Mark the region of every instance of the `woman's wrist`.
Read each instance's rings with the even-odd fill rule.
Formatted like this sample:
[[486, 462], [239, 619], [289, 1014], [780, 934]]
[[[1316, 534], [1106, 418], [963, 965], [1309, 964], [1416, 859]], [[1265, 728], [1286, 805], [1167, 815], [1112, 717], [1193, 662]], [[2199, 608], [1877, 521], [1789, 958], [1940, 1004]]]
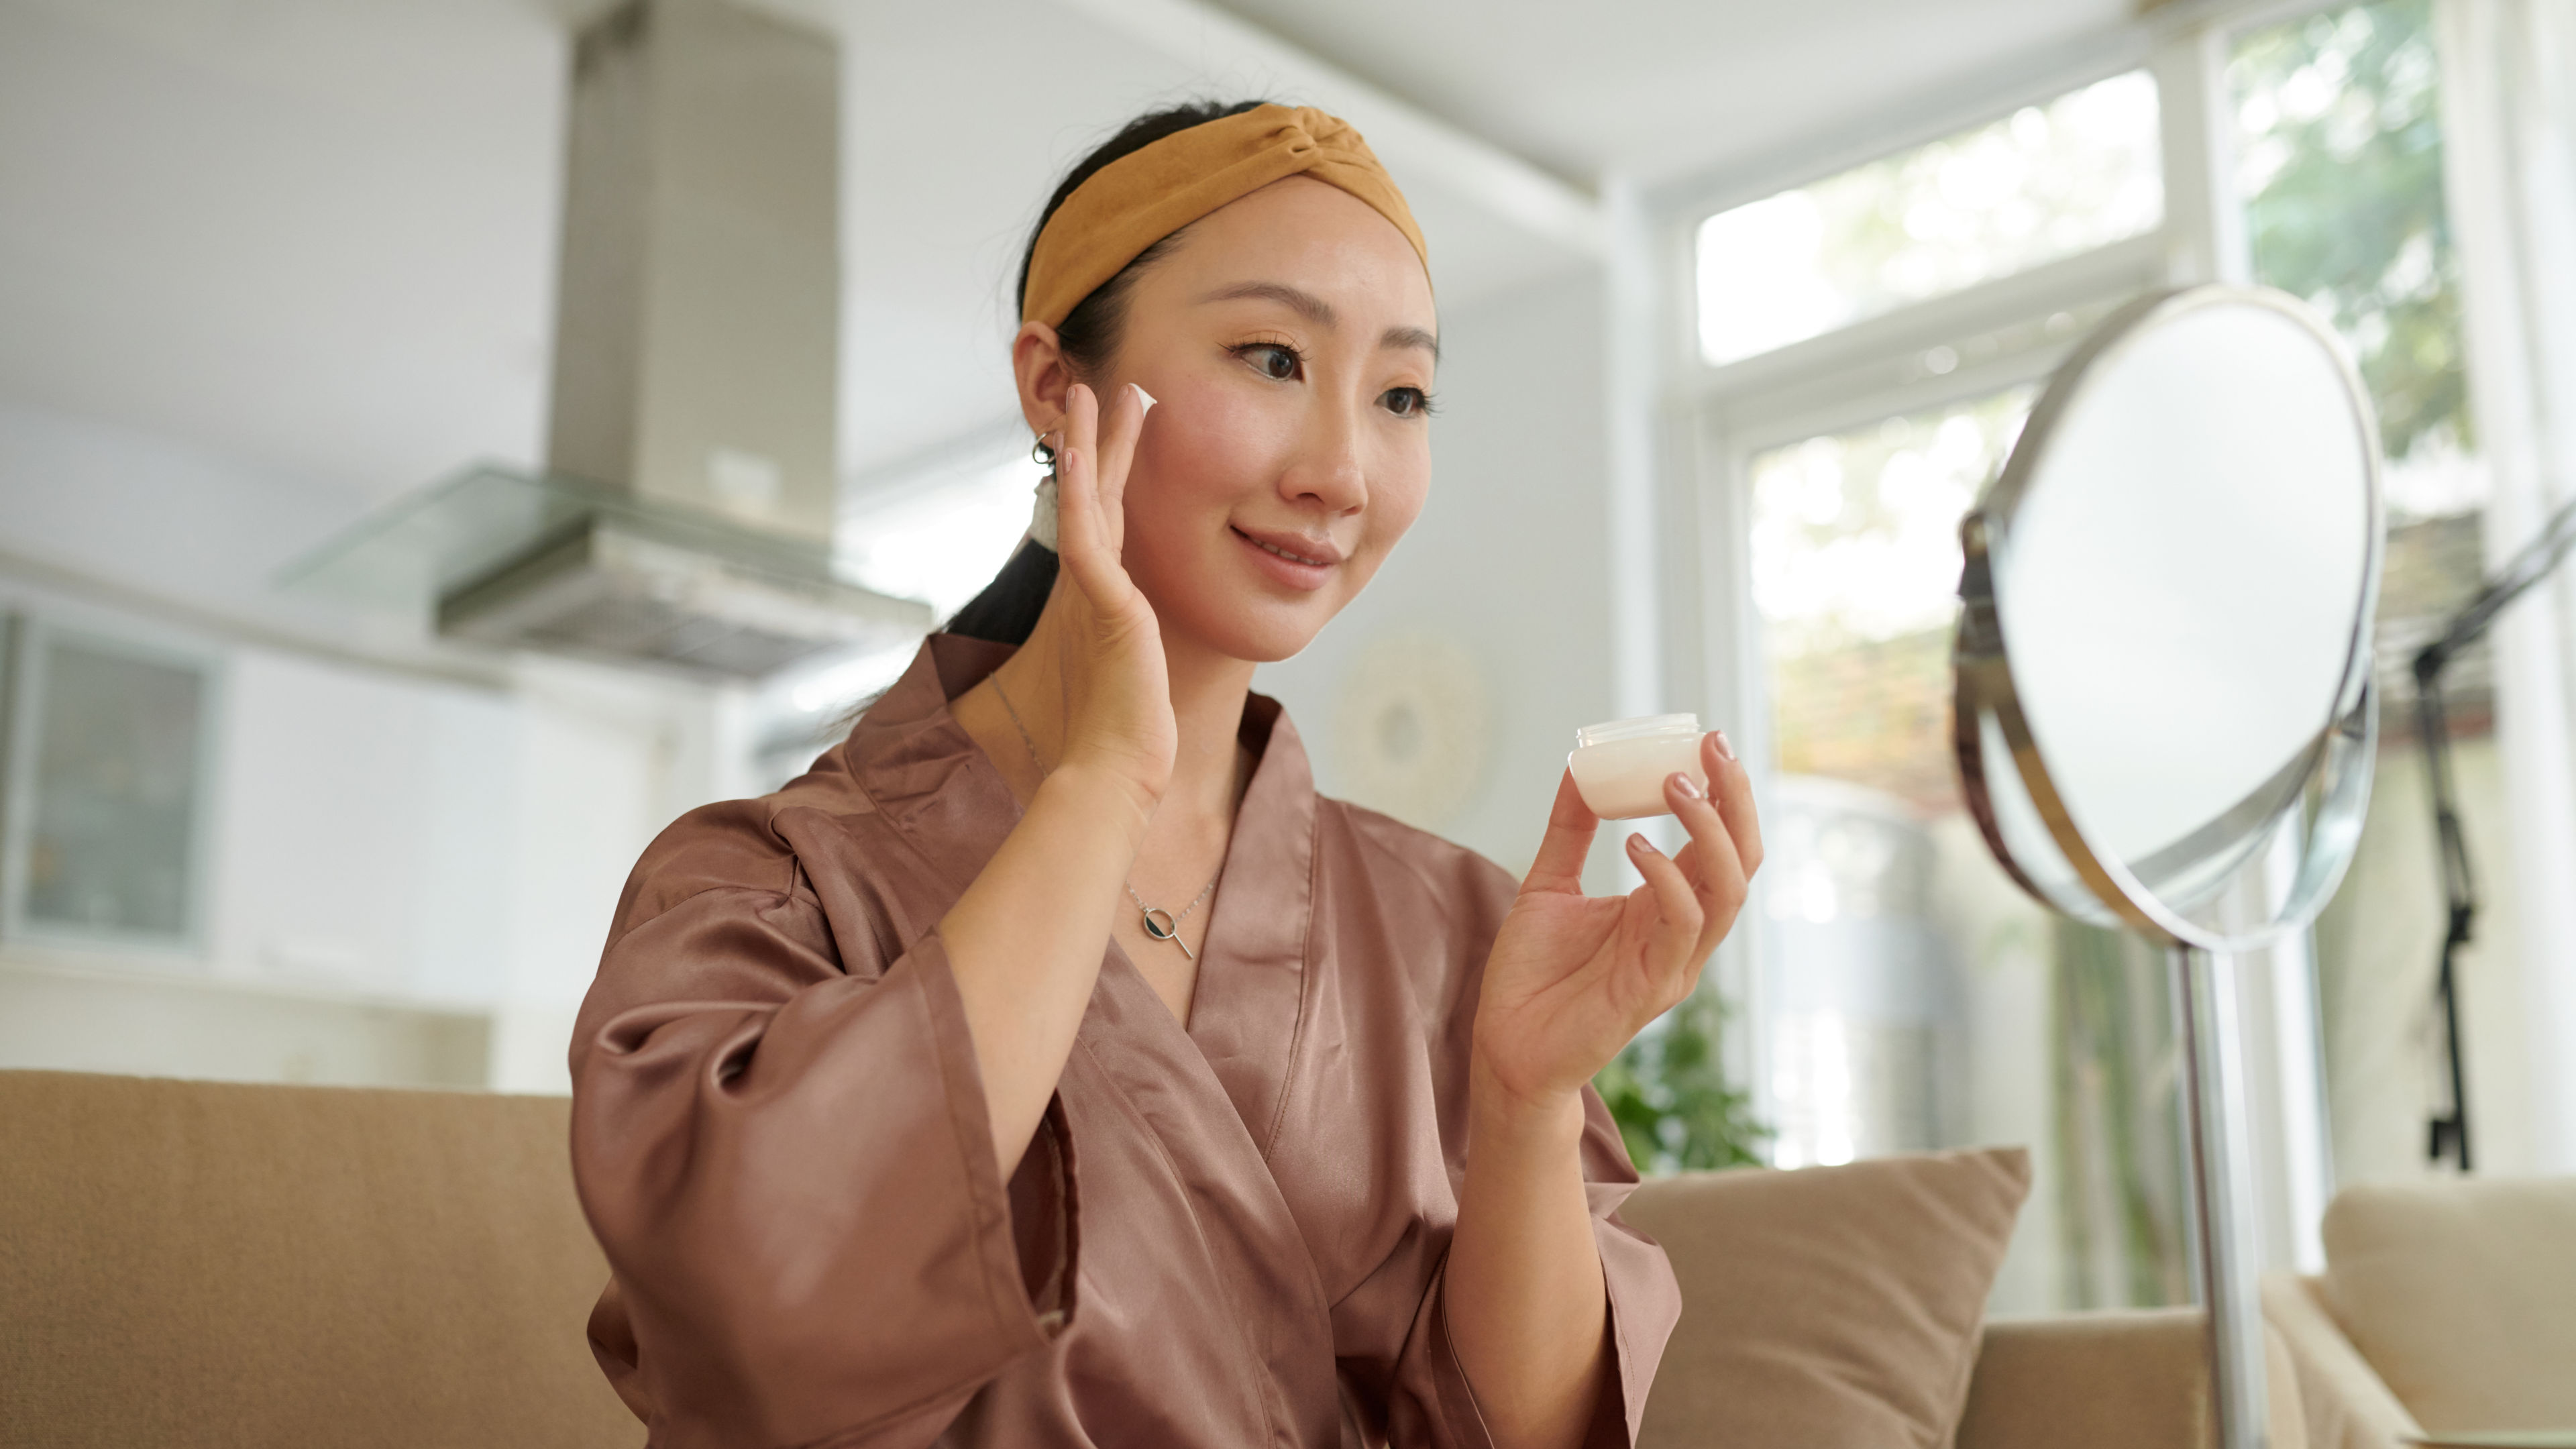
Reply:
[[1145, 788], [1115, 771], [1070, 759], [1045, 776], [1031, 802], [1031, 811], [1041, 808], [1041, 802], [1063, 801], [1079, 818], [1108, 825], [1129, 855], [1140, 849], [1158, 800]]
[[1471, 1065], [1469, 1111], [1471, 1152], [1478, 1143], [1490, 1150], [1552, 1154], [1572, 1151], [1580, 1140], [1585, 1120], [1580, 1087], [1568, 1090], [1523, 1090], [1514, 1088], [1489, 1069], [1480, 1047]]

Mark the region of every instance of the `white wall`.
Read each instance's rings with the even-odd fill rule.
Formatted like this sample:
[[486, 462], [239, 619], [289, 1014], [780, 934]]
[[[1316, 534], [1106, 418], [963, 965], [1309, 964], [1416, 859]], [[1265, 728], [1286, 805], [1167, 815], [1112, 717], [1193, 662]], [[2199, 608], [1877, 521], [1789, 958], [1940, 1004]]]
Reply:
[[222, 702], [213, 834], [213, 967], [222, 976], [479, 1006], [495, 998], [508, 982], [506, 911], [511, 882], [505, 864], [514, 826], [510, 767], [518, 724], [507, 698], [366, 673], [256, 648], [234, 647]]
[[284, 989], [151, 972], [122, 971], [96, 962], [31, 962], [20, 952], [0, 960], [0, 1068], [109, 1072], [219, 1080], [366, 1086], [476, 1088], [486, 1085], [488, 1018], [484, 1013], [330, 995], [305, 987]]
[[650, 840], [677, 815], [719, 794], [710, 742], [714, 732], [714, 692], [589, 666], [530, 658], [519, 663], [518, 730], [511, 777], [517, 825], [510, 852], [514, 888], [506, 927], [512, 944], [508, 983], [496, 1001], [491, 1085], [505, 1091], [570, 1091], [565, 1056], [578, 1003], [593, 978], [618, 896], [634, 863]]

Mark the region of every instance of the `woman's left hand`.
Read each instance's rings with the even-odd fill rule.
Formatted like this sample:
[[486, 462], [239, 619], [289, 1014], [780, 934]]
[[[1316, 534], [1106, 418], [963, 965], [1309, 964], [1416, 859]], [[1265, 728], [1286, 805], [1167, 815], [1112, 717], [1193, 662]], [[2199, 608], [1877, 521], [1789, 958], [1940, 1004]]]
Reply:
[[1477, 1085], [1500, 1091], [1522, 1107], [1545, 1108], [1569, 1099], [1656, 1017], [1691, 993], [1713, 948], [1727, 933], [1745, 902], [1763, 852], [1746, 770], [1713, 732], [1700, 745], [1708, 798], [1683, 774], [1666, 779], [1664, 796], [1691, 839], [1677, 857], [1667, 857], [1639, 835], [1631, 835], [1627, 850], [1645, 882], [1624, 896], [1588, 898], [1579, 879], [1599, 820], [1584, 803], [1569, 772], [1562, 778], [1543, 843], [1490, 952], [1474, 1032]]

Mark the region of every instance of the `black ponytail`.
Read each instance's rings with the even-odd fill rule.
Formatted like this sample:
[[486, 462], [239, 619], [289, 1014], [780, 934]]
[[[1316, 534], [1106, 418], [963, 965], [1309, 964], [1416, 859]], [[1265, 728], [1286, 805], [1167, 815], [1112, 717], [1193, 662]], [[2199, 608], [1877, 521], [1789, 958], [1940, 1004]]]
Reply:
[[[1060, 571], [1057, 553], [1032, 540], [1022, 544], [993, 580], [945, 622], [945, 632], [1001, 643], [1021, 644], [1031, 635]], [[1074, 190], [1105, 166], [1179, 131], [1257, 108], [1263, 100], [1226, 103], [1207, 101], [1188, 103], [1138, 116], [1072, 168], [1050, 196], [1024, 248], [1015, 291], [1015, 309], [1024, 305], [1030, 265], [1039, 233]], [[1057, 328], [1061, 351], [1075, 374], [1098, 375], [1115, 355], [1128, 295], [1142, 270], [1167, 252], [1186, 228], [1156, 242], [1080, 301]]]
[[984, 589], [955, 612], [943, 626], [946, 633], [1013, 645], [1027, 642], [1050, 595], [1060, 568], [1059, 554], [1034, 540], [1025, 541]]

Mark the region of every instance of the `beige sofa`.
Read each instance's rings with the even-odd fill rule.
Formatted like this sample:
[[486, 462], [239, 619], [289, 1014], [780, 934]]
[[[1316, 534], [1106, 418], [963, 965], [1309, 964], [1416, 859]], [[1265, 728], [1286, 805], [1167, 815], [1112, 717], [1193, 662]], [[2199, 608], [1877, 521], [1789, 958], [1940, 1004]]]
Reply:
[[2576, 1431], [2576, 1179], [2447, 1179], [2347, 1188], [2328, 1209], [2323, 1226], [2328, 1268], [2316, 1277], [2275, 1276], [2264, 1283], [2265, 1312], [2287, 1343], [2314, 1449], [2393, 1449], [2454, 1435]]
[[[582, 1325], [605, 1272], [569, 1189], [563, 1100], [482, 1095], [229, 1085], [60, 1073], [0, 1072], [0, 1446], [521, 1446], [635, 1446], [643, 1436], [588, 1359]], [[1964, 1449], [2197, 1449], [2209, 1442], [2197, 1315], [2173, 1310], [2074, 1316], [1987, 1326], [1957, 1443]], [[2276, 1397], [2276, 1449], [2303, 1443], [2295, 1396]], [[1675, 1257], [1688, 1299], [1695, 1265], [1687, 1251]]]

